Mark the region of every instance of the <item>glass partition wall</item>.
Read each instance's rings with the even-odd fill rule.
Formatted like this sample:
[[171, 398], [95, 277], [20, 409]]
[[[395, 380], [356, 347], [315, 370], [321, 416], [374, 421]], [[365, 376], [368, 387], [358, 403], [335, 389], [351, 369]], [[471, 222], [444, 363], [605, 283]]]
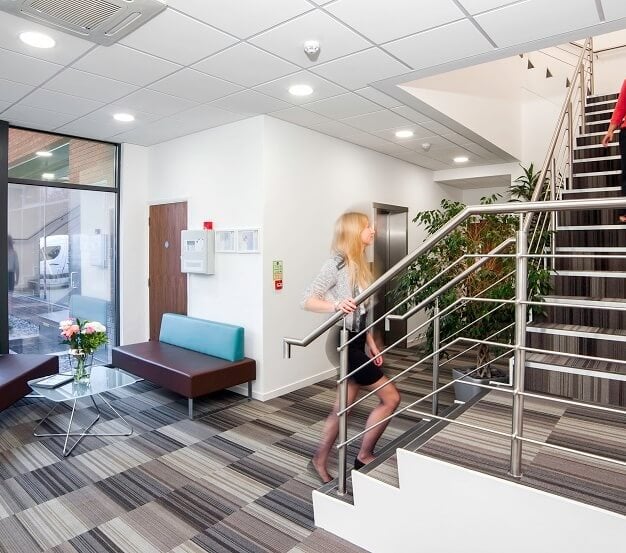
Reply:
[[102, 322], [107, 328], [110, 344], [96, 352], [94, 361], [104, 363], [109, 361], [110, 347], [118, 342], [117, 244], [118, 214], [117, 162], [118, 149], [117, 145], [14, 128], [10, 128], [8, 142], [7, 238], [8, 264], [8, 335], [10, 352], [59, 354], [64, 365], [67, 346], [62, 344], [58, 329], [60, 321], [70, 318]]

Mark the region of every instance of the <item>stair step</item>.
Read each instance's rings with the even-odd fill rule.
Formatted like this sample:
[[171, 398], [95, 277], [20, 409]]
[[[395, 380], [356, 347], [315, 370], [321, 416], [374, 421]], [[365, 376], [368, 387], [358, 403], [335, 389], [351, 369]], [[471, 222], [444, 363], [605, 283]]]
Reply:
[[579, 338], [587, 338], [597, 340], [605, 340], [619, 342], [626, 342], [626, 329], [609, 329], [594, 327], [548, 323], [542, 323], [541, 326], [528, 326], [527, 331], [531, 333], [542, 334], [549, 334], [559, 336], [569, 336]]
[[574, 305], [600, 307], [609, 307], [613, 308], [618, 307], [622, 307], [626, 310], [626, 299], [622, 298], [608, 298], [588, 297], [572, 296], [552, 295], [544, 296], [545, 301], [551, 303], [570, 304]]
[[582, 277], [609, 278], [618, 278], [622, 279], [626, 278], [626, 272], [620, 271], [589, 271], [567, 270], [559, 270], [557, 271], [550, 271], [550, 274], [557, 276]]
[[606, 156], [593, 157], [589, 158], [577, 159], [574, 160], [574, 164], [575, 163], [594, 162], [597, 161], [618, 160], [622, 159], [620, 155], [608, 155]]
[[586, 253], [590, 254], [599, 253], [607, 253], [626, 254], [626, 247], [557, 247], [556, 250], [557, 253]]
[[611, 299], [581, 296], [545, 296], [545, 303], [551, 305], [545, 305], [542, 312], [537, 312], [534, 322], [539, 325], [546, 323], [566, 325], [586, 326], [626, 330], [626, 299], [615, 298]]
[[616, 101], [618, 97], [619, 93], [612, 93], [608, 94], [604, 93], [600, 94], [587, 95], [585, 103], [587, 105], [592, 105], [595, 103], [600, 103], [608, 101]]
[[616, 100], [608, 100], [594, 103], [587, 103], [585, 107], [585, 113], [593, 113], [597, 111], [602, 111], [606, 109], [613, 110], [616, 104]]
[[582, 194], [596, 192], [621, 192], [621, 187], [617, 186], [612, 186], [610, 187], [583, 188], [573, 189], [565, 189], [560, 192], [563, 194]]
[[568, 226], [561, 226], [557, 227], [556, 231], [570, 231], [593, 230], [611, 230], [626, 229], [626, 224], [616, 224], [614, 225], [590, 225]]
[[603, 298], [607, 297], [618, 298], [623, 298], [626, 302], [626, 281], [610, 278], [605, 278], [592, 271], [591, 276], [583, 276], [577, 275], [573, 278], [567, 275], [558, 274], [551, 277], [552, 290], [551, 294], [565, 296], [588, 297]]
[[[558, 226], [563, 227], [590, 226], [615, 226], [618, 222], [618, 218], [622, 209], [626, 209], [626, 204], [623, 208], [588, 209], [572, 210], [562, 212], [557, 215]], [[577, 245], [572, 243], [572, 246]]]
[[579, 173], [573, 174], [574, 178], [591, 177], [602, 176], [621, 175], [621, 170], [611, 170], [607, 171], [596, 171], [583, 173]]
[[[596, 378], [600, 377], [610, 380], [626, 381], [626, 364], [616, 362], [612, 363], [604, 361], [595, 361], [570, 357], [556, 354], [541, 354], [533, 352], [528, 352], [526, 356], [526, 367], [531, 368], [548, 370], [555, 372]], [[547, 394], [552, 392], [546, 389]]]
[[[600, 144], [590, 144], [592, 145], [574, 146], [574, 150], [583, 150], [597, 148], [603, 148], [605, 147]], [[614, 142], [608, 143], [608, 147], [619, 147], [619, 142], [615, 141]]]

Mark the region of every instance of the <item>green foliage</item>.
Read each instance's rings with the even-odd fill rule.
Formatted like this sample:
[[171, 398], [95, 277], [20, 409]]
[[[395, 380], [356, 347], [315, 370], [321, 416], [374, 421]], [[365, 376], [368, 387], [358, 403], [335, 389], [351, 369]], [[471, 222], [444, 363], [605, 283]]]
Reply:
[[[486, 254], [508, 238], [514, 238], [519, 226], [518, 215], [477, 215], [467, 220], [438, 242], [430, 252], [418, 258], [398, 280], [393, 296], [397, 302], [418, 291], [405, 309], [421, 302], [476, 262], [479, 257], [468, 257], [458, 261], [465, 254]], [[442, 341], [459, 337], [508, 343], [513, 339], [514, 327], [506, 329], [514, 320], [514, 304], [503, 304], [495, 310], [499, 304], [492, 302], [467, 301], [462, 303], [440, 319], [440, 335]], [[492, 257], [480, 268], [474, 271], [454, 287], [439, 296], [440, 312], [464, 296], [509, 300], [515, 297], [515, 257]], [[438, 209], [419, 212], [412, 221], [424, 228], [430, 237], [466, 207], [463, 203], [443, 199]], [[549, 272], [531, 258], [528, 265], [528, 299], [536, 300], [549, 291]], [[525, 200], [532, 192], [532, 187], [539, 179], [531, 165], [510, 189], [512, 201]], [[486, 364], [471, 376], [491, 379], [490, 355], [496, 352], [481, 346], [477, 348], [478, 366], [486, 360]], [[549, 234], [537, 231], [533, 250], [540, 251], [546, 246]], [[491, 204], [500, 199], [501, 195], [491, 195], [481, 199], [481, 204]], [[433, 324], [427, 330], [427, 350], [432, 351]], [[513, 254], [516, 248], [513, 244], [499, 254]], [[434, 302], [425, 308], [430, 318], [433, 314]], [[429, 282], [447, 268], [446, 273]], [[533, 225], [529, 237], [535, 230]]]

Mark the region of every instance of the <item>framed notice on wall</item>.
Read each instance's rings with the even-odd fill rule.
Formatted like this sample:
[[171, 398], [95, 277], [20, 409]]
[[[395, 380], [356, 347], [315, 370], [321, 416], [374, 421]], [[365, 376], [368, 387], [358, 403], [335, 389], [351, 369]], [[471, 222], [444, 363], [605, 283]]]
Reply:
[[237, 253], [259, 253], [260, 251], [259, 228], [255, 229], [241, 229], [237, 230]]
[[215, 251], [223, 253], [236, 253], [236, 230], [215, 230]]

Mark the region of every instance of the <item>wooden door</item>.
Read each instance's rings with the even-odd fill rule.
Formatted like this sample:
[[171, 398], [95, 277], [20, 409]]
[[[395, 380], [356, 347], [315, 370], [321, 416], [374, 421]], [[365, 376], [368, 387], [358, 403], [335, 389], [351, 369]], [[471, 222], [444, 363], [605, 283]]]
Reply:
[[180, 270], [181, 240], [181, 230], [187, 229], [187, 202], [164, 204], [150, 206], [149, 223], [149, 303], [150, 325], [150, 340], [158, 340], [162, 314], [167, 312], [187, 314], [187, 275]]

